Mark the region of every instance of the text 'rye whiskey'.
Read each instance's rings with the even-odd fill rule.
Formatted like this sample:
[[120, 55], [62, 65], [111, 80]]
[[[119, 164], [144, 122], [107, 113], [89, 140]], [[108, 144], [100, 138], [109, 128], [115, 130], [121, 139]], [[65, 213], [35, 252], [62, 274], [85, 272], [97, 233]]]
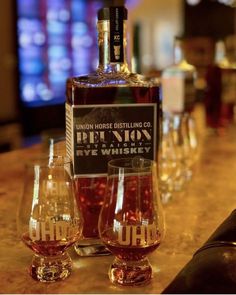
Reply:
[[[107, 162], [114, 158], [120, 158], [140, 156], [150, 159], [156, 159], [158, 150], [161, 112], [160, 92], [159, 85], [153, 84], [142, 76], [129, 71], [126, 55], [127, 42], [126, 37], [126, 31], [127, 9], [123, 6], [112, 6], [111, 0], [111, 6], [102, 8], [98, 12], [98, 25], [99, 65], [97, 71], [90, 75], [71, 78], [67, 80], [66, 101], [66, 130], [67, 152], [73, 161], [76, 184], [76, 192], [78, 201], [82, 209], [84, 220], [84, 228], [83, 232], [84, 242], [90, 244], [94, 239], [98, 239], [98, 218], [103, 201], [106, 183], [107, 167]], [[78, 251], [80, 255], [84, 253]]]

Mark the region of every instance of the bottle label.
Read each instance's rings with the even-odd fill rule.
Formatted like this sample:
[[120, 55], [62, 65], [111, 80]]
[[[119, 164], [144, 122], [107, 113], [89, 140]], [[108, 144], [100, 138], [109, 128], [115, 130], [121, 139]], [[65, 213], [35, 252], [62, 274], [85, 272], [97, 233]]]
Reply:
[[174, 77], [164, 77], [162, 81], [163, 97], [163, 110], [169, 112], [178, 112], [191, 111], [194, 105], [195, 99], [195, 93], [194, 80], [191, 78], [185, 78], [185, 79], [181, 76], [178, 76]]
[[124, 28], [123, 9], [120, 7], [110, 7], [110, 62], [112, 62], [116, 63], [116, 62], [120, 63], [124, 62], [124, 45], [123, 47]]
[[169, 112], [182, 112], [184, 109], [184, 79], [181, 77], [167, 77], [162, 79], [163, 99], [163, 110]]
[[73, 162], [74, 168], [74, 173], [76, 177], [103, 176], [107, 174], [107, 162], [114, 158], [120, 158], [140, 156], [150, 159], [156, 160], [156, 144], [158, 127], [157, 124], [157, 104], [124, 104], [102, 105], [88, 105], [72, 106], [66, 103], [66, 132], [67, 152]]

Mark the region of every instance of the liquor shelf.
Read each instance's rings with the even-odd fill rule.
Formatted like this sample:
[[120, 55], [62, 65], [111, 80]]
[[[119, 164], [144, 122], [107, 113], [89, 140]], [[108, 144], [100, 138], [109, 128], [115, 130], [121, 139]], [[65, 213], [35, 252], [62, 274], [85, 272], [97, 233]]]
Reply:
[[72, 275], [64, 281], [48, 284], [34, 281], [27, 272], [33, 253], [18, 239], [16, 227], [16, 212], [19, 198], [22, 192], [24, 175], [24, 163], [30, 158], [37, 155], [41, 152], [42, 147], [38, 146], [6, 153], [0, 154], [0, 218], [1, 222], [0, 261], [0, 271], [1, 293], [65, 293], [69, 294], [80, 293], [153, 293], [161, 293], [164, 289], [191, 258], [194, 253], [208, 238], [217, 227], [235, 208], [236, 186], [235, 178], [236, 172], [236, 126], [231, 126], [223, 136], [207, 135], [201, 129], [200, 150], [199, 158], [194, 168], [194, 176], [184, 192], [178, 194], [168, 203], [164, 206], [166, 222], [166, 237], [160, 246], [149, 258], [154, 270], [154, 274], [151, 284], [141, 287], [120, 287], [112, 285], [109, 280], [107, 274], [109, 266], [113, 260], [113, 256], [93, 257], [79, 257], [72, 248], [70, 252], [74, 262]]

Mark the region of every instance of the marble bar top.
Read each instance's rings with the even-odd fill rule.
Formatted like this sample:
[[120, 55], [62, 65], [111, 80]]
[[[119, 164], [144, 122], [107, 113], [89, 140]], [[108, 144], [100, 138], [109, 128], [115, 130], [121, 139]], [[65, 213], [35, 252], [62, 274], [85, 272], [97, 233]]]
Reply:
[[94, 257], [88, 257], [84, 258], [78, 257], [73, 248], [70, 251], [74, 264], [73, 272], [70, 277], [61, 282], [53, 283], [42, 283], [34, 281], [27, 272], [33, 253], [19, 240], [16, 230], [16, 214], [19, 198], [22, 192], [24, 175], [24, 163], [41, 152], [41, 146], [36, 146], [7, 153], [0, 154], [0, 227], [1, 231], [0, 248], [0, 293], [8, 293], [61, 294], [65, 293], [69, 294], [110, 293], [142, 293], [160, 293], [173, 279], [176, 275], [191, 258], [196, 249], [202, 245], [221, 222], [236, 208], [236, 125], [227, 130], [226, 135], [218, 136], [214, 135], [208, 136], [201, 134], [199, 158], [194, 168], [194, 178], [188, 185], [184, 193], [177, 194], [173, 200], [164, 206], [166, 221], [166, 237], [162, 244], [154, 253], [149, 256], [154, 272], [153, 280], [149, 285], [142, 287], [118, 287], [111, 284], [106, 274], [114, 256]]

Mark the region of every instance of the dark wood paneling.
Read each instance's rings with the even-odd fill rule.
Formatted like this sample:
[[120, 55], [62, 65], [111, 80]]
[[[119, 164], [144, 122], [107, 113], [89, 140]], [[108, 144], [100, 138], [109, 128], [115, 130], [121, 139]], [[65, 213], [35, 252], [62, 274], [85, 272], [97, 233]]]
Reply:
[[213, 0], [202, 0], [198, 5], [192, 6], [185, 2], [184, 11], [185, 18], [184, 19], [184, 30], [186, 36], [210, 36], [217, 39], [219, 38], [223, 38], [227, 35], [233, 34], [235, 29], [234, 27], [235, 9], [225, 5]]

